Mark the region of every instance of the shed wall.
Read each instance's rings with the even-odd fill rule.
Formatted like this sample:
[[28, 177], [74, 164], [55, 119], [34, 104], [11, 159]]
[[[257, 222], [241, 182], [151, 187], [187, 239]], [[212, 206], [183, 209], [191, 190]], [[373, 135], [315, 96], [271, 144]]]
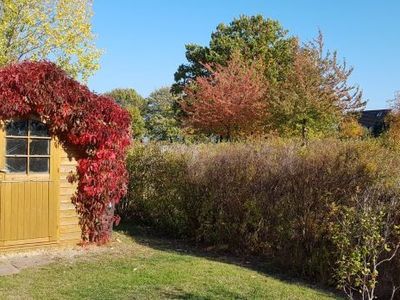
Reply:
[[74, 206], [70, 201], [76, 190], [76, 183], [72, 184], [68, 182], [68, 177], [71, 172], [75, 172], [77, 164], [76, 158], [76, 151], [71, 148], [66, 149], [60, 149], [60, 197], [59, 240], [60, 244], [76, 244], [80, 241], [81, 233], [79, 225], [79, 219]]

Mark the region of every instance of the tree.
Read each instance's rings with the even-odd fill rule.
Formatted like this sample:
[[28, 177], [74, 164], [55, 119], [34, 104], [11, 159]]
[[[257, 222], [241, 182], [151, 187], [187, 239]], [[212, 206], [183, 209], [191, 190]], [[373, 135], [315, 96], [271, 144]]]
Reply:
[[287, 31], [283, 29], [279, 22], [271, 19], [265, 19], [260, 15], [255, 16], [242, 16], [232, 21], [229, 25], [223, 24], [218, 25], [215, 32], [211, 36], [211, 40], [208, 47], [192, 44], [186, 45], [186, 56], [188, 63], [180, 65], [175, 75], [175, 83], [172, 90], [176, 93], [181, 92], [190, 82], [201, 76], [205, 76], [209, 75], [208, 71], [205, 65], [215, 64], [226, 65], [233, 53], [240, 52], [244, 59], [250, 62], [256, 59], [261, 59], [265, 67], [264, 72], [266, 77], [273, 82], [278, 81], [282, 79], [292, 58], [293, 43], [295, 39], [287, 36]]
[[131, 124], [132, 134], [134, 138], [140, 139], [145, 133], [145, 122], [143, 117], [145, 106], [145, 102], [144, 98], [137, 93], [134, 89], [129, 88], [125, 89], [117, 88], [105, 94], [106, 96], [110, 97], [115, 100], [117, 104], [126, 109], [130, 114], [132, 119]]
[[301, 136], [304, 140], [311, 136], [331, 134], [337, 132], [342, 121], [349, 113], [353, 113], [365, 107], [365, 103], [362, 99], [362, 93], [357, 86], [348, 84], [348, 80], [353, 70], [347, 67], [346, 62], [339, 63], [336, 52], [325, 54], [322, 34], [320, 33], [317, 39], [303, 46], [297, 45], [294, 51], [293, 61], [284, 79], [279, 82], [270, 89], [269, 102], [270, 113], [269, 118], [270, 129], [277, 132], [282, 136]]
[[136, 139], [141, 139], [144, 135], [146, 133], [145, 126], [145, 122], [143, 117], [139, 108], [134, 106], [129, 106], [131, 107], [126, 107], [126, 109], [129, 113], [131, 117], [131, 124], [132, 136]]
[[265, 82], [261, 74], [258, 62], [254, 62], [249, 65], [243, 59], [239, 53], [232, 55], [232, 59], [225, 66], [217, 64], [213, 65], [205, 65], [205, 68], [212, 76], [201, 76], [196, 78], [191, 87], [185, 89], [188, 98], [181, 102], [183, 111], [187, 114], [186, 120], [186, 124], [200, 132], [208, 134], [214, 134], [228, 140], [239, 137], [245, 134], [249, 135], [259, 131], [266, 113], [266, 103], [264, 99], [266, 90]]
[[144, 112], [145, 106], [145, 100], [141, 95], [137, 93], [135, 89], [129, 88], [116, 88], [111, 91], [106, 93], [106, 95], [114, 99], [120, 106], [125, 107], [129, 107], [133, 106], [139, 108], [140, 112]]
[[172, 94], [170, 87], [164, 87], [153, 91], [147, 99], [146, 97], [146, 110], [145, 117], [147, 133], [150, 138], [156, 140], [165, 140], [170, 142], [183, 140], [184, 136], [178, 116], [177, 104], [178, 102], [178, 97]]
[[98, 62], [101, 53], [94, 45], [94, 37], [91, 26], [92, 8], [92, 0], [0, 0], [0, 66], [15, 62], [26, 60], [39, 60], [50, 59], [70, 74], [76, 78], [80, 78], [86, 81], [99, 67]]
[[191, 44], [186, 46], [186, 55], [188, 63], [180, 66], [175, 74], [175, 84], [172, 91], [179, 93], [199, 77], [206, 77], [212, 74], [205, 66], [218, 64], [225, 67], [234, 53], [239, 52], [245, 61], [249, 64], [256, 59], [262, 62], [262, 73], [268, 86], [268, 94], [265, 98], [269, 110], [264, 121], [266, 133], [273, 133], [283, 136], [300, 136], [305, 140], [309, 137], [315, 136], [336, 135], [343, 120], [347, 114], [355, 112], [365, 107], [361, 91], [357, 86], [349, 84], [349, 78], [354, 70], [338, 60], [336, 52], [325, 52], [322, 35], [321, 33], [315, 41], [302, 45], [297, 38], [290, 37], [277, 21], [265, 19], [261, 16], [242, 16], [232, 21], [229, 25], [220, 24], [212, 35], [209, 47], [204, 47]]

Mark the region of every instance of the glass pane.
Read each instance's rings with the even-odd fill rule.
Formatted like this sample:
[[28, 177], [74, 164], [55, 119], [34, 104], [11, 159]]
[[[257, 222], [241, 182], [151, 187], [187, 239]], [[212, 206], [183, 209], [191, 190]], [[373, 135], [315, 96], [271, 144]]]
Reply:
[[31, 120], [30, 123], [30, 135], [33, 136], [38, 136], [45, 137], [49, 136], [49, 135], [46, 124], [43, 123], [35, 120]]
[[6, 135], [19, 136], [27, 136], [27, 129], [28, 131], [27, 125], [27, 121], [25, 120], [20, 120], [18, 121], [11, 121], [6, 124]]
[[26, 173], [27, 165], [27, 159], [22, 157], [17, 157], [19, 158], [13, 157], [7, 157], [6, 160], [6, 168], [9, 172], [14, 173], [22, 173], [20, 172]]
[[29, 169], [30, 172], [41, 173], [48, 173], [49, 171], [49, 159], [47, 158], [30, 158]]
[[19, 139], [7, 138], [6, 141], [6, 154], [9, 155], [26, 155], [27, 153], [27, 139]]
[[49, 140], [37, 140], [33, 139], [32, 141], [31, 139], [29, 153], [31, 155], [49, 155]]

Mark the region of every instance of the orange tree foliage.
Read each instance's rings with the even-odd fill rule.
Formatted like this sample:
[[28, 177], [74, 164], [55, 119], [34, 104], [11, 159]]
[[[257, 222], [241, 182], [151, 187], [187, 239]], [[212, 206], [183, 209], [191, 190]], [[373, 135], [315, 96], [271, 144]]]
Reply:
[[218, 135], [222, 138], [229, 140], [236, 138], [241, 135], [255, 133], [259, 128], [265, 118], [266, 108], [266, 103], [264, 98], [266, 91], [266, 83], [258, 69], [258, 63], [253, 63], [249, 65], [243, 61], [239, 54], [235, 54], [226, 66], [216, 64], [212, 65], [206, 64], [205, 67], [210, 75], [197, 77], [190, 86], [185, 89], [186, 99], [180, 103], [186, 115], [185, 123], [199, 132]]
[[105, 217], [108, 207], [116, 204], [126, 194], [128, 177], [125, 167], [125, 151], [130, 143], [130, 115], [110, 98], [92, 93], [89, 89], [71, 78], [63, 71], [50, 62], [23, 62], [0, 69], [0, 119], [24, 118], [37, 117], [48, 125], [50, 133], [58, 138], [64, 144], [73, 146], [80, 151], [76, 175], [70, 177], [71, 181], [77, 180], [78, 184], [77, 191], [72, 200], [79, 214], [83, 241], [100, 243], [107, 242], [109, 238], [110, 227], [115, 218], [109, 218]]

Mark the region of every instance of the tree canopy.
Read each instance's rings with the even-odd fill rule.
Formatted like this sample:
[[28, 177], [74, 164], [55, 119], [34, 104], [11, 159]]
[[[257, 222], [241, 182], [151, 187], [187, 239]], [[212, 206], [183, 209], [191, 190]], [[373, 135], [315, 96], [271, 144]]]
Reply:
[[131, 124], [132, 134], [134, 138], [140, 139], [145, 133], [145, 122], [143, 116], [145, 108], [145, 99], [140, 95], [134, 89], [130, 88], [117, 88], [105, 94], [107, 96], [115, 100], [117, 104], [126, 109], [130, 113], [131, 117]]
[[265, 19], [260, 15], [256, 16], [242, 16], [232, 21], [229, 25], [221, 24], [217, 26], [216, 31], [212, 33], [209, 46], [202, 46], [195, 44], [190, 44], [186, 45], [186, 58], [188, 63], [180, 65], [175, 74], [175, 79], [176, 83], [173, 87], [174, 92], [180, 92], [186, 85], [199, 76], [205, 76], [209, 73], [203, 64], [213, 64], [217, 63], [225, 66], [234, 52], [239, 52], [246, 60], [261, 59], [265, 66], [265, 76], [269, 78], [273, 81], [280, 80], [283, 76], [291, 60], [293, 47], [295, 39], [287, 35], [287, 31], [282, 27], [278, 21], [269, 19]]
[[225, 66], [217, 64], [213, 66], [209, 65], [205, 65], [206, 69], [212, 76], [199, 76], [193, 82], [192, 86], [185, 89], [186, 100], [182, 102], [182, 108], [187, 113], [186, 123], [192, 127], [203, 133], [218, 135], [223, 138], [230, 140], [244, 134], [251, 134], [260, 130], [260, 128], [267, 112], [266, 102], [264, 98], [266, 94], [266, 85], [262, 75], [260, 74], [257, 62], [255, 62], [249, 66], [243, 59], [240, 54], [235, 53]]
[[113, 98], [120, 106], [124, 107], [128, 107], [133, 106], [137, 107], [142, 111], [144, 110], [145, 106], [145, 100], [135, 89], [131, 88], [116, 88], [111, 91], [106, 93], [105, 95], [106, 95]]
[[[210, 68], [222, 68], [227, 66], [232, 60], [236, 52], [243, 60], [242, 68], [252, 69], [254, 61], [259, 62], [258, 72], [263, 78], [263, 84], [269, 88], [263, 97], [265, 111], [262, 115], [266, 118], [259, 125], [263, 127], [264, 133], [282, 136], [294, 136], [306, 138], [313, 136], [337, 135], [345, 118], [364, 108], [366, 104], [362, 97], [362, 93], [358, 86], [348, 83], [353, 70], [345, 61], [340, 61], [336, 52], [331, 52], [324, 49], [324, 41], [321, 33], [312, 42], [302, 43], [298, 38], [288, 35], [279, 22], [259, 16], [242, 16], [227, 25], [221, 23], [212, 34], [209, 46], [205, 47], [193, 44], [186, 45], [186, 55], [188, 62], [180, 66], [175, 74], [176, 82], [172, 90], [186, 98], [188, 94], [193, 98], [194, 94], [186, 93], [187, 89], [193, 85], [201, 85], [203, 90], [207, 77], [213, 80], [215, 75]], [[201, 119], [210, 125], [206, 115], [217, 114], [201, 109], [203, 116], [200, 115], [200, 107], [198, 112], [190, 111], [192, 118], [196, 115], [196, 125], [192, 122], [186, 123], [199, 128]], [[230, 90], [239, 92], [244, 83], [236, 75], [232, 75]], [[219, 86], [218, 82], [210, 81], [210, 85]], [[197, 105], [190, 107], [186, 106], [183, 110], [194, 109]], [[200, 97], [205, 105], [205, 95], [195, 97]], [[214, 96], [208, 95], [207, 101], [211, 101]], [[243, 117], [246, 111], [241, 109]], [[238, 128], [243, 126], [236, 124]]]
[[318, 136], [332, 134], [338, 131], [340, 125], [344, 118], [348, 118], [350, 113], [356, 112], [364, 107], [366, 102], [362, 100], [362, 93], [356, 85], [349, 84], [348, 80], [354, 69], [347, 67], [346, 62], [338, 62], [337, 53], [324, 50], [324, 42], [321, 32], [315, 40], [305, 45], [297, 45], [293, 53], [293, 61], [289, 68], [285, 78], [271, 88], [268, 97], [270, 115], [268, 121], [271, 130], [275, 130], [282, 136]]
[[51, 60], [74, 77], [86, 81], [99, 67], [98, 63], [101, 52], [95, 47], [91, 24], [92, 10], [92, 0], [0, 0], [0, 66], [15, 62], [26, 60]]
[[171, 93], [170, 87], [163, 87], [152, 92], [146, 100], [145, 118], [147, 134], [150, 139], [173, 142], [174, 141], [182, 141], [184, 133], [182, 131], [180, 121], [179, 122], [177, 107], [178, 97]]

